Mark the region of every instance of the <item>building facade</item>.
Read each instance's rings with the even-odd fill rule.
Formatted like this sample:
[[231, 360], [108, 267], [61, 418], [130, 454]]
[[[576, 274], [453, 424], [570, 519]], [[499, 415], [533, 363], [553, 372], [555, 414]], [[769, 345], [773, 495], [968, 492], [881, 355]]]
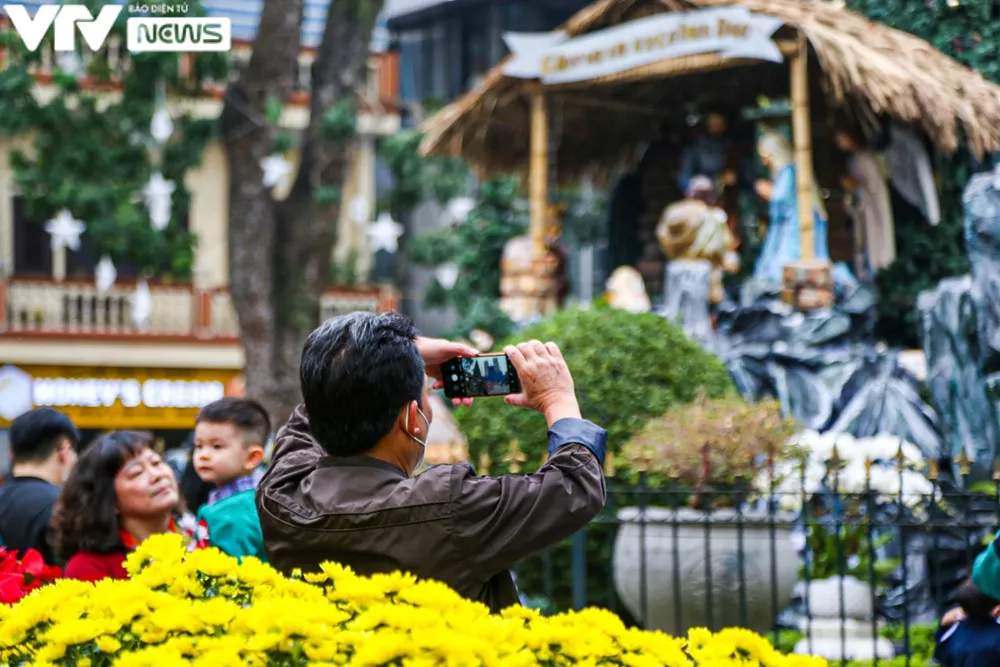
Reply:
[[[588, 0], [387, 0], [383, 15], [388, 43], [398, 54], [400, 112], [403, 126], [416, 127], [438, 107], [453, 100], [476, 86], [482, 76], [508, 54], [503, 35], [508, 32], [545, 32], [555, 30], [575, 13], [589, 4]], [[456, 320], [450, 311], [425, 310], [420, 303], [433, 277], [432, 269], [412, 268], [402, 290], [407, 310], [421, 329], [436, 333], [449, 331]], [[599, 286], [598, 274], [603, 248], [570, 248], [569, 264], [575, 295], [588, 303]], [[438, 229], [449, 220], [432, 202], [419, 208], [406, 223], [411, 235]]]
[[574, 13], [589, 4], [582, 0], [390, 0], [386, 4], [384, 16], [390, 44], [399, 52], [400, 102], [407, 120], [420, 115], [421, 107], [448, 102], [474, 87], [480, 78], [508, 52], [502, 36], [507, 32], [542, 32], [556, 29]]
[[[6, 430], [13, 418], [34, 406], [48, 405], [66, 412], [84, 431], [126, 428], [153, 430], [170, 443], [186, 435], [200, 406], [224, 395], [242, 393], [243, 352], [228, 289], [228, 180], [224, 151], [219, 143], [209, 144], [200, 166], [185, 175], [192, 200], [185, 225], [199, 238], [190, 282], [149, 280], [150, 316], [142, 328], [131, 323], [138, 276], [121, 266], [114, 286], [102, 294], [95, 285], [96, 260], [84, 239], [79, 251], [53, 250], [43, 221], [29, 219], [14, 182], [9, 156], [12, 148], [30, 149], [30, 142], [0, 139], [0, 473], [8, 462]], [[360, 146], [348, 182], [343, 185], [344, 201], [365, 200], [371, 212], [376, 210], [375, 167], [377, 138], [399, 129], [395, 54], [371, 54], [368, 85], [358, 123]], [[280, 124], [292, 132], [304, 129], [308, 121], [308, 74], [325, 16], [325, 3], [307, 1], [298, 89], [286, 105]], [[259, 3], [212, 0], [204, 4], [210, 13], [232, 18], [234, 44], [231, 56], [237, 61], [249, 58]], [[384, 310], [397, 305], [392, 288], [331, 289], [323, 298], [321, 317], [359, 309]], [[355, 255], [360, 259], [359, 274], [365, 274], [369, 256], [365, 227], [350, 218], [345, 206], [339, 224], [337, 256]], [[219, 116], [224, 83], [197, 99], [168, 99], [167, 109], [206, 118]], [[51, 95], [52, 53], [48, 53], [34, 71], [37, 97]], [[10, 29], [1, 13], [0, 31]], [[294, 165], [297, 157], [293, 151], [285, 155]], [[42, 3], [27, 2], [32, 13]]]

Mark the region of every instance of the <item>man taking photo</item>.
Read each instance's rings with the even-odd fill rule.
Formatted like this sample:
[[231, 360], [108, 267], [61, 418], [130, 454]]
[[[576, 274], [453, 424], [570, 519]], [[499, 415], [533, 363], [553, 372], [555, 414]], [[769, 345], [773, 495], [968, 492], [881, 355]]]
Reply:
[[303, 401], [277, 436], [271, 464], [257, 491], [257, 502], [268, 558], [279, 571], [316, 571], [323, 561], [335, 561], [365, 575], [400, 570], [446, 583], [467, 598], [482, 601], [495, 612], [520, 602], [509, 568], [574, 533], [596, 516], [606, 502], [603, 469], [607, 432], [582, 418], [569, 370], [556, 344], [533, 341], [504, 349], [519, 374], [522, 393], [505, 397], [509, 405], [542, 413], [548, 422], [549, 459], [535, 474], [480, 478], [470, 465], [438, 466], [414, 476], [421, 466], [432, 415], [425, 374], [441, 381], [441, 364], [458, 356], [475, 356], [479, 352], [469, 346], [420, 337], [409, 319], [397, 314], [356, 313], [328, 320], [310, 335], [304, 347], [300, 371]]

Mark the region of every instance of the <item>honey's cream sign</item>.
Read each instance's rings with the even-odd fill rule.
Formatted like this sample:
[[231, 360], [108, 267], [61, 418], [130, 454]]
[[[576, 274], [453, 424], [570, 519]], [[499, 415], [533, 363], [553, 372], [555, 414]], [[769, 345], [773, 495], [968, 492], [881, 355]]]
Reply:
[[81, 428], [191, 428], [200, 407], [234, 392], [233, 380], [239, 374], [235, 371], [200, 369], [123, 368], [74, 368], [0, 365], [0, 428], [5, 427], [11, 420], [35, 407], [49, 406], [64, 412]]
[[746, 8], [730, 6], [689, 12], [660, 14], [569, 39], [565, 32], [541, 33], [509, 33], [504, 36], [513, 56], [504, 69], [505, 75], [517, 78], [537, 79], [546, 84], [579, 82], [614, 74], [667, 59], [704, 53], [719, 53], [722, 57], [780, 62], [784, 59], [772, 36], [782, 24], [781, 20], [772, 16], [751, 13]]

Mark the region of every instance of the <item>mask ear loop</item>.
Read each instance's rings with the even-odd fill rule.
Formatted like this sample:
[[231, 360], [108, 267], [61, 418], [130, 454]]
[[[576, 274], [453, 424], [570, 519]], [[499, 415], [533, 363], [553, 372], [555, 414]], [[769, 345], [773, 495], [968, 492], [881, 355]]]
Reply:
[[[417, 438], [414, 434], [410, 432], [409, 421], [409, 411], [407, 408], [404, 419], [404, 425], [407, 435], [419, 443], [425, 448], [427, 447], [426, 434], [424, 439]], [[429, 422], [418, 406], [418, 411], [424, 419], [429, 429]]]

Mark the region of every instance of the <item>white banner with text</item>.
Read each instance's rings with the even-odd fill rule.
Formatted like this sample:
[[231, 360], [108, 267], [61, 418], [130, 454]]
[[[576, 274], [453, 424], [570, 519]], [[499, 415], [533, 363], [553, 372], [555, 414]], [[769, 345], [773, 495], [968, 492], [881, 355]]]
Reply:
[[743, 7], [730, 6], [689, 12], [660, 14], [569, 39], [565, 32], [540, 33], [508, 33], [504, 36], [513, 57], [504, 67], [504, 75], [517, 78], [537, 79], [546, 84], [580, 82], [618, 73], [667, 59], [706, 53], [717, 53], [726, 58], [783, 62], [783, 55], [771, 36], [782, 26], [782, 20], [772, 16], [751, 13]]

